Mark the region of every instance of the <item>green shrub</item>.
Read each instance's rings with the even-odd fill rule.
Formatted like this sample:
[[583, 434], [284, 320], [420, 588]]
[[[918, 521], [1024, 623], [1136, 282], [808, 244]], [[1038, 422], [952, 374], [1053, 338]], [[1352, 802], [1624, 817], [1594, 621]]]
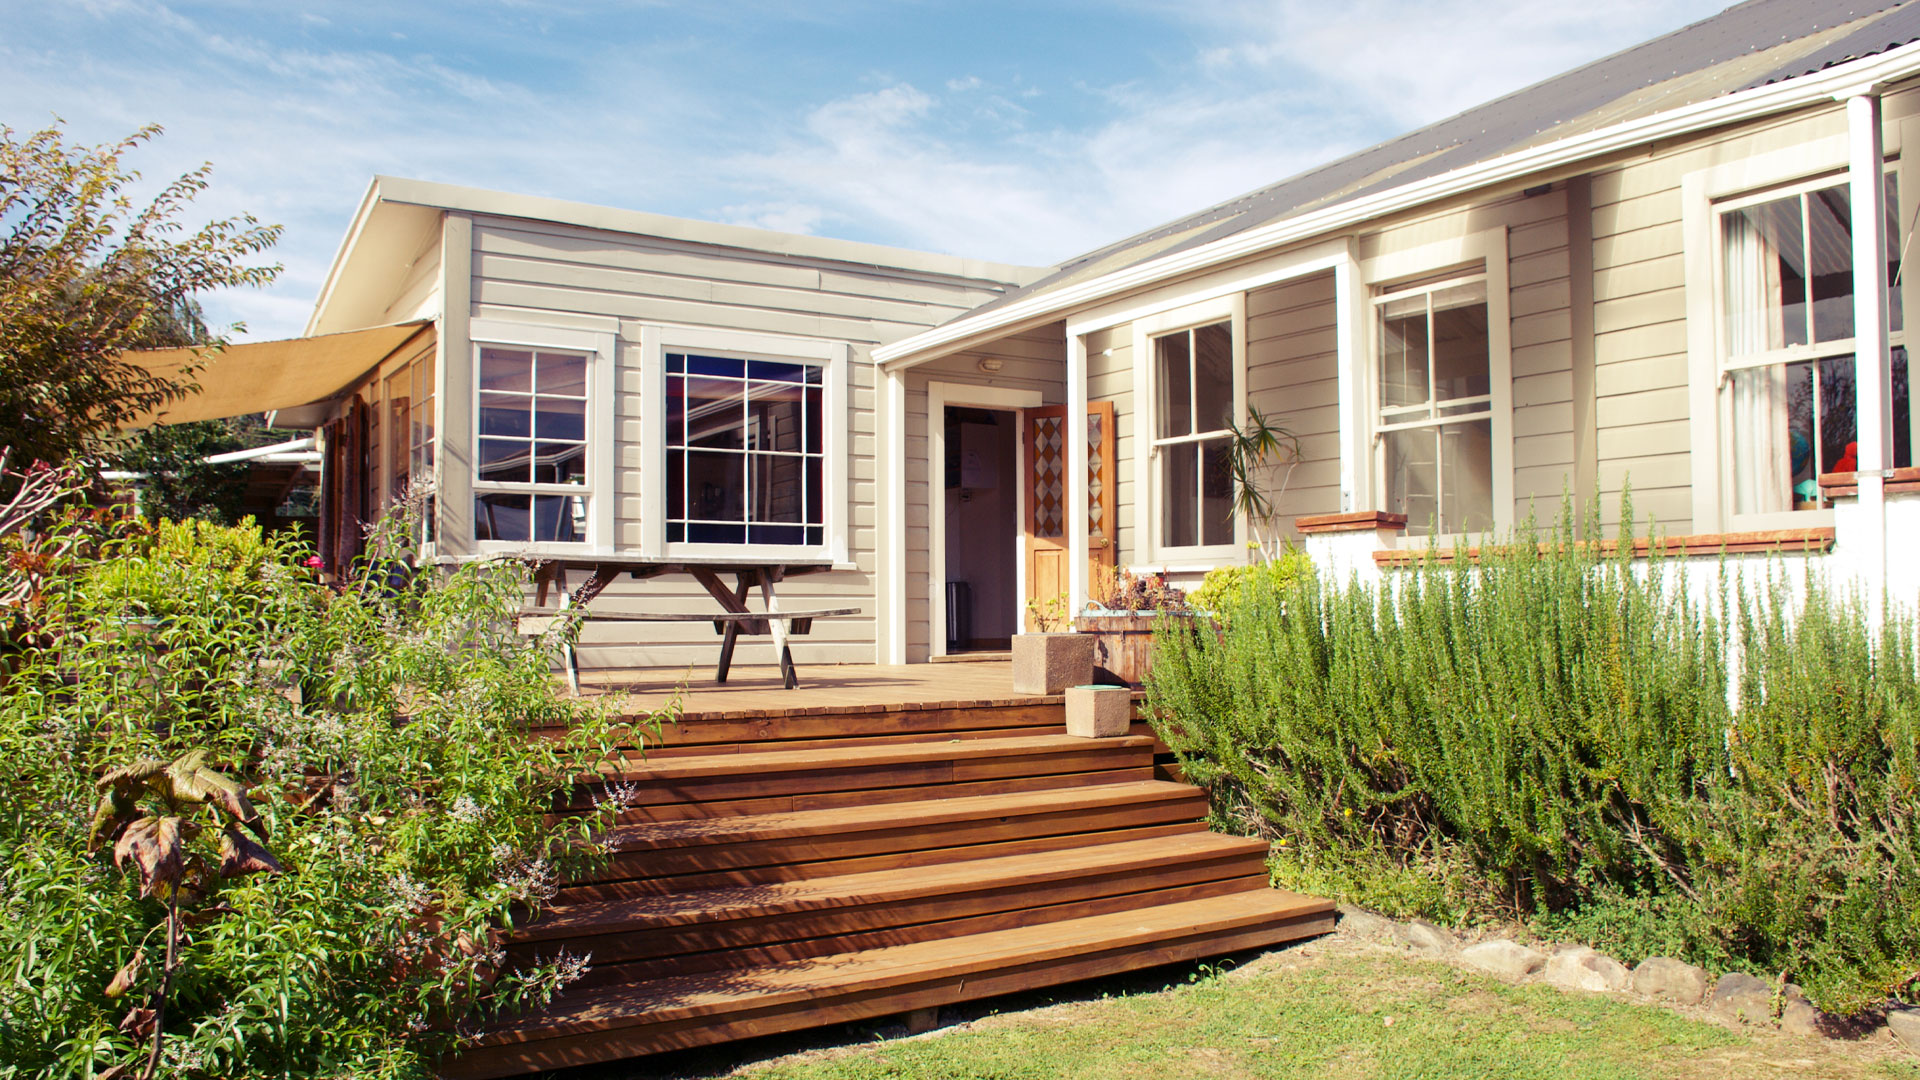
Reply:
[[[1913, 817], [1915, 726], [1920, 715], [1912, 624], [1896, 618], [1871, 642], [1859, 609], [1814, 585], [1799, 599], [1778, 580], [1769, 588], [1743, 587], [1723, 566], [1713, 609], [1693, 598], [1680, 564], [1606, 555], [1562, 519], [1545, 538], [1527, 527], [1477, 560], [1429, 558], [1393, 577], [1387, 589], [1335, 588], [1315, 575], [1244, 583], [1224, 633], [1162, 631], [1147, 686], [1156, 724], [1192, 779], [1210, 788], [1220, 818], [1272, 839], [1281, 880], [1400, 913], [1467, 921], [1525, 918], [1633, 956], [1668, 950], [1717, 967], [1789, 973], [1829, 1008], [1851, 1009], [1901, 987], [1920, 962], [1920, 870]], [[1739, 711], [1729, 709], [1726, 629], [1713, 612], [1738, 610]]]
[[[413, 533], [405, 520], [385, 522], [371, 544], [376, 568], [339, 591], [322, 584], [293, 540], [193, 522], [149, 528], [92, 518], [70, 520], [47, 535], [89, 534], [63, 556], [21, 547], [14, 563], [43, 563], [39, 598], [17, 617], [22, 650], [0, 692], [0, 765], [9, 777], [0, 839], [0, 1076], [84, 1076], [144, 1069], [161, 976], [165, 923], [178, 898], [184, 939], [166, 995], [161, 1076], [430, 1076], [436, 1056], [481, 1017], [544, 999], [579, 972], [579, 959], [562, 957], [523, 971], [498, 971], [497, 929], [538, 910], [562, 874], [593, 857], [592, 817], [550, 824], [552, 798], [619, 745], [614, 700], [594, 704], [555, 695], [550, 674], [555, 640], [522, 640], [513, 627], [526, 576], [515, 564], [479, 564], [397, 585], [390, 571]], [[249, 789], [265, 846], [286, 872], [225, 876], [212, 868], [211, 843], [221, 816], [183, 809], [183, 870], [151, 889], [89, 844], [99, 776], [144, 759], [173, 760], [192, 751]], [[146, 956], [123, 995], [108, 996], [108, 982], [137, 952]], [[527, 738], [533, 727], [563, 729], [564, 736]], [[162, 791], [151, 813], [175, 805]]]
[[1188, 605], [1193, 609], [1210, 613], [1223, 622], [1230, 620], [1235, 609], [1257, 589], [1262, 592], [1285, 593], [1297, 577], [1311, 572], [1311, 562], [1303, 551], [1287, 548], [1277, 557], [1256, 563], [1221, 567], [1208, 572], [1200, 585], [1187, 595]]

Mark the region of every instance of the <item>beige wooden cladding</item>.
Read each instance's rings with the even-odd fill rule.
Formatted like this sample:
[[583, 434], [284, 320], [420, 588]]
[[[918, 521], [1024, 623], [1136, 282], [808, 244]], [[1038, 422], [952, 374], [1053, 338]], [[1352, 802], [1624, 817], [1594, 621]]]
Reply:
[[[650, 452], [640, 439], [641, 402], [659, 376], [641, 365], [641, 327], [661, 323], [848, 343], [854, 351], [848, 381], [848, 568], [790, 579], [779, 588], [783, 606], [796, 607], [861, 607], [862, 616], [821, 621], [793, 646], [799, 664], [874, 661], [879, 570], [876, 377], [868, 356], [871, 348], [945, 320], [1002, 294], [1002, 282], [715, 245], [521, 219], [478, 216], [473, 227], [472, 317], [617, 331], [619, 339], [615, 412], [615, 490], [595, 495], [615, 501], [617, 546], [637, 547], [647, 513], [659, 512], [645, 467]], [[582, 657], [590, 667], [711, 665], [719, 640], [703, 627], [606, 623], [587, 626]], [[611, 611], [705, 611], [712, 602], [691, 578], [664, 578], [635, 583], [622, 578], [597, 603]], [[738, 664], [768, 663], [771, 648], [757, 640], [743, 644]], [[910, 527], [924, 563], [924, 505]], [[919, 636], [925, 641], [925, 603], [918, 604]]]

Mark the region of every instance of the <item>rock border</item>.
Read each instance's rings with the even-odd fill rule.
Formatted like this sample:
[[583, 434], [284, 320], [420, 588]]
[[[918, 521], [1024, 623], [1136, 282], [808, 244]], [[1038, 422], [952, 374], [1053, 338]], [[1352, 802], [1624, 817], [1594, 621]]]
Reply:
[[1564, 990], [1619, 995], [1673, 1008], [1697, 1009], [1725, 1024], [1773, 1027], [1792, 1036], [1854, 1041], [1878, 1037], [1892, 1038], [1913, 1052], [1920, 1053], [1920, 1008], [1893, 1002], [1853, 1017], [1840, 1017], [1815, 1008], [1796, 984], [1769, 982], [1745, 973], [1729, 973], [1714, 979], [1705, 969], [1667, 957], [1651, 957], [1632, 968], [1583, 944], [1568, 944], [1534, 947], [1504, 937], [1446, 928], [1422, 919], [1400, 921], [1347, 904], [1339, 904], [1336, 933], [1395, 945], [1407, 952], [1449, 962], [1516, 983], [1538, 982]]

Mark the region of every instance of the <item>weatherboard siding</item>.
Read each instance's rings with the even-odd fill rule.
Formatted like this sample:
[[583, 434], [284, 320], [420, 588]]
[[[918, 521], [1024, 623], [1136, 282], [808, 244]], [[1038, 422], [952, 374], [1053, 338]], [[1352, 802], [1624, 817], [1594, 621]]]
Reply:
[[[928, 383], [935, 382], [1038, 391], [1047, 405], [1064, 402], [1065, 337], [1063, 324], [1053, 323], [1002, 338], [978, 349], [943, 357], [909, 369], [906, 380], [907, 430], [907, 661], [919, 663], [932, 654], [931, 595], [933, 580], [930, 497], [944, 494], [945, 470], [930, 460]], [[998, 361], [1000, 369], [994, 373], [981, 370], [982, 360]], [[1013, 522], [1010, 527], [1023, 531], [1024, 522]]]
[[[1845, 137], [1845, 113], [1838, 104], [1663, 146], [1594, 173], [1592, 180], [1594, 340], [1598, 485], [1604, 521], [1617, 527], [1624, 493], [1629, 492], [1640, 532], [1650, 519], [1670, 535], [1696, 531], [1691, 424], [1718, 420], [1690, 416], [1689, 343], [1684, 184], [1687, 175], [1712, 168], [1769, 161], [1755, 173], [1778, 173], [1784, 158], [1787, 169], [1809, 179], [1826, 172], [1843, 181], [1838, 161], [1822, 161], [1805, 149], [1811, 144]], [[1889, 122], [1914, 111], [1914, 94], [1889, 95], [1884, 106]], [[1888, 123], [1888, 149], [1898, 151], [1898, 123]], [[1698, 493], [1711, 505], [1718, 492]], [[1717, 310], [1710, 296], [1699, 310]], [[1756, 191], [1773, 185], [1756, 180]]]
[[[617, 329], [615, 490], [595, 496], [614, 499], [616, 545], [637, 549], [646, 517], [656, 506], [643, 463], [653, 452], [641, 439], [641, 404], [659, 376], [642, 368], [641, 332], [647, 324], [671, 324], [845, 343], [853, 348], [848, 384], [848, 568], [793, 578], [775, 588], [784, 608], [857, 607], [861, 614], [817, 621], [810, 635], [793, 639], [799, 663], [874, 662], [880, 576], [876, 376], [870, 349], [924, 329], [1000, 295], [1004, 287], [990, 281], [527, 220], [476, 216], [473, 225], [471, 316], [586, 329]], [[665, 666], [710, 669], [720, 640], [708, 624], [589, 623], [582, 636], [582, 659], [589, 667]], [[710, 612], [713, 601], [688, 577], [641, 580], [618, 579], [596, 603], [596, 610], [633, 613]], [[919, 538], [919, 578], [925, 581], [925, 491], [916, 484], [908, 524]], [[735, 662], [750, 665], [775, 661], [770, 637], [744, 638]], [[923, 587], [916, 611], [922, 639], [926, 617]], [[925, 456], [924, 421], [913, 445]]]

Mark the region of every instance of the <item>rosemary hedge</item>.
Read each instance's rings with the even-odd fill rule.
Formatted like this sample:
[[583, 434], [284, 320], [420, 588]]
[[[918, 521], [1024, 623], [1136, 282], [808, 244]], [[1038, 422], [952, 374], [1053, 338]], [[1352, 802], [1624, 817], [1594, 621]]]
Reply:
[[1579, 937], [1631, 961], [1659, 952], [1716, 967], [1787, 975], [1825, 1008], [1846, 1012], [1910, 990], [1920, 968], [1920, 823], [1914, 820], [1920, 707], [1914, 621], [1897, 613], [1871, 634], [1861, 605], [1813, 580], [1797, 591], [1781, 564], [1744, 580], [1728, 566], [1688, 569], [1678, 562], [1609, 553], [1562, 522], [1544, 536], [1529, 525], [1479, 559], [1430, 557], [1394, 575], [1390, 588], [1337, 587], [1312, 574], [1251, 577], [1227, 625], [1214, 634], [1162, 629], [1147, 689], [1156, 725], [1192, 780], [1209, 788], [1221, 823], [1272, 838], [1279, 881], [1398, 913], [1462, 921], [1527, 920], [1547, 933]]

